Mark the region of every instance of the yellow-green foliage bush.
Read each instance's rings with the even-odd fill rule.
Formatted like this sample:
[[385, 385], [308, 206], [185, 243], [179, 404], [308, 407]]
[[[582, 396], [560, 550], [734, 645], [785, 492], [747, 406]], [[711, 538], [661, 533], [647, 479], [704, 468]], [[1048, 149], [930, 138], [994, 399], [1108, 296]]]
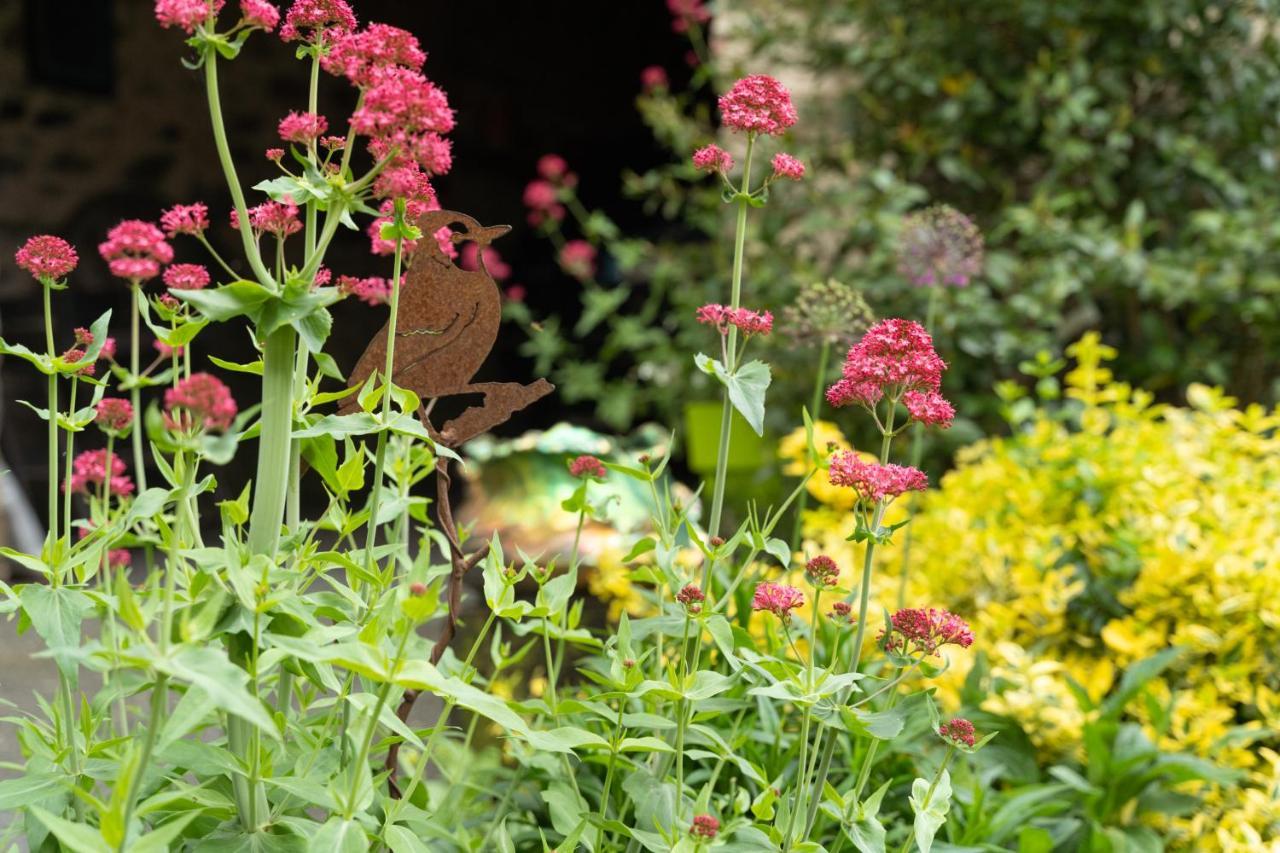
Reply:
[[[1116, 354], [1090, 335], [1069, 350], [1078, 364], [1065, 378], [1067, 402], [1028, 406], [1012, 437], [987, 440], [966, 448], [953, 469], [924, 500], [913, 526], [907, 602], [945, 607], [970, 616], [979, 649], [990, 658], [992, 692], [982, 708], [1017, 720], [1046, 762], [1082, 758], [1080, 734], [1087, 717], [1073, 690], [1083, 688], [1095, 701], [1111, 689], [1126, 666], [1172, 645], [1185, 649], [1177, 663], [1128, 708], [1164, 749], [1188, 752], [1241, 771], [1241, 783], [1208, 791], [1207, 807], [1160, 828], [1178, 849], [1280, 850], [1280, 667], [1280, 411], [1234, 407], [1234, 401], [1205, 386], [1189, 388], [1190, 409], [1155, 404], [1149, 394], [1115, 381], [1104, 363]], [[813, 547], [846, 555], [853, 545], [844, 541], [853, 524], [843, 508], [827, 505], [808, 514], [805, 527]], [[884, 607], [896, 606], [904, 531], [879, 563], [876, 593]], [[957, 688], [973, 663], [973, 656], [954, 658], [952, 689]]]

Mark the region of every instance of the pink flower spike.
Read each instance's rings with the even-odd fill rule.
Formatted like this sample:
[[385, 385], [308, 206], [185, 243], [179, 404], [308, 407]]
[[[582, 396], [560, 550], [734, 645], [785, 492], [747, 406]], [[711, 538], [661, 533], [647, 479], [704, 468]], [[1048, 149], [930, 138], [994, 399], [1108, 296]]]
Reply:
[[909, 391], [938, 391], [946, 364], [936, 353], [930, 336], [920, 324], [902, 319], [888, 319], [876, 324], [848, 352], [843, 368], [843, 378], [828, 389], [827, 400], [837, 407], [853, 403], [873, 407], [886, 393], [895, 399]]
[[104, 431], [117, 433], [127, 428], [132, 423], [134, 411], [130, 401], [123, 398], [105, 397], [97, 403], [95, 421]]
[[779, 135], [797, 122], [797, 116], [789, 91], [774, 78], [766, 75], [753, 75], [738, 80], [729, 92], [719, 98], [719, 107], [724, 125], [736, 131], [765, 133], [771, 135]]
[[939, 726], [938, 733], [942, 738], [955, 744], [972, 748], [976, 742], [976, 732], [972, 723], [964, 718], [955, 718]]
[[456, 123], [445, 92], [415, 70], [394, 66], [371, 69], [369, 73], [370, 84], [365, 90], [362, 104], [351, 117], [351, 127], [359, 134], [374, 137], [398, 133], [415, 134], [424, 132], [449, 133]]
[[172, 290], [199, 290], [205, 288], [210, 283], [211, 279], [209, 272], [203, 265], [185, 263], [170, 265], [163, 273], [163, 283]]
[[[131, 479], [126, 475], [127, 467], [125, 462], [118, 453], [111, 454], [110, 475], [107, 470], [107, 449], [85, 450], [77, 455], [72, 463], [72, 472], [69, 485], [73, 493], [88, 494], [91, 486], [100, 487], [109, 480], [111, 493], [120, 497], [131, 495], [135, 489]], [[63, 486], [64, 492], [69, 484], [64, 482]]]
[[107, 233], [107, 240], [99, 244], [99, 253], [107, 263], [112, 274], [136, 283], [159, 275], [161, 266], [173, 261], [173, 250], [166, 241], [164, 233], [153, 223], [140, 220], [124, 220]]
[[656, 90], [665, 90], [669, 88], [669, 81], [667, 73], [663, 67], [656, 65], [651, 65], [643, 69], [641, 73], [641, 80], [642, 86], [645, 92], [652, 92]]
[[695, 168], [700, 171], [724, 174], [732, 170], [734, 163], [732, 156], [715, 144], [709, 144], [697, 150], [692, 156], [692, 162]]
[[74, 248], [64, 239], [51, 235], [40, 235], [29, 238], [15, 254], [15, 262], [22, 268], [38, 279], [55, 280], [65, 278], [78, 265], [78, 255]]
[[797, 181], [801, 180], [805, 174], [805, 166], [801, 161], [789, 154], [780, 151], [773, 158], [772, 163], [775, 179], [784, 178]]
[[155, 17], [163, 28], [177, 27], [190, 34], [194, 33], [196, 28], [218, 14], [224, 4], [224, 0], [157, 0], [154, 7]]
[[955, 414], [954, 407], [939, 393], [935, 391], [908, 391], [903, 396], [903, 402], [912, 418], [920, 423], [945, 429], [951, 427]]
[[165, 422], [169, 429], [183, 431], [194, 429], [224, 431], [232, 425], [238, 409], [229, 389], [220, 379], [206, 372], [196, 372], [165, 392]]
[[347, 275], [339, 276], [337, 287], [339, 291], [348, 295], [353, 296], [371, 306], [375, 307], [389, 303], [391, 291], [391, 284], [387, 279], [379, 277], [372, 277], [360, 278]]
[[[331, 34], [335, 35], [354, 30], [357, 25], [355, 14], [345, 0], [295, 0], [286, 14], [284, 23], [279, 32], [280, 38], [286, 42], [302, 39], [314, 41], [324, 34], [327, 40]], [[302, 31], [311, 31], [307, 35]]]
[[800, 590], [790, 586], [768, 582], [758, 584], [753, 595], [752, 608], [756, 611], [766, 611], [772, 613], [785, 624], [789, 623], [792, 611], [804, 605], [804, 595]]
[[601, 481], [607, 478], [607, 470], [604, 464], [596, 457], [589, 455], [580, 455], [568, 463], [568, 469], [571, 476], [580, 479], [590, 479]]
[[329, 127], [326, 117], [312, 113], [291, 111], [288, 115], [281, 119], [278, 125], [278, 134], [284, 141], [305, 144], [312, 142], [325, 133]]
[[943, 609], [903, 608], [890, 617], [891, 635], [883, 640], [887, 648], [898, 653], [906, 653], [908, 644], [916, 651], [926, 655], [935, 655], [940, 648], [947, 645], [957, 645], [965, 649], [973, 644], [974, 637], [968, 625], [962, 618]]
[[240, 4], [242, 21], [246, 26], [259, 28], [267, 32], [272, 32], [280, 21], [280, 13], [276, 6], [266, 0], [241, 0]]
[[199, 236], [209, 227], [208, 208], [204, 203], [198, 202], [188, 205], [175, 205], [162, 213], [160, 220], [161, 228], [170, 239], [179, 234]]
[[884, 500], [889, 501], [909, 491], [922, 491], [928, 488], [927, 477], [923, 472], [913, 467], [862, 461], [855, 451], [841, 451], [832, 455], [829, 464], [829, 481], [832, 485], [853, 488], [863, 502], [874, 503]]
[[582, 280], [590, 279], [595, 275], [597, 250], [593, 245], [586, 241], [578, 239], [569, 241], [562, 248], [559, 255], [559, 262], [562, 268], [570, 275], [577, 279]]

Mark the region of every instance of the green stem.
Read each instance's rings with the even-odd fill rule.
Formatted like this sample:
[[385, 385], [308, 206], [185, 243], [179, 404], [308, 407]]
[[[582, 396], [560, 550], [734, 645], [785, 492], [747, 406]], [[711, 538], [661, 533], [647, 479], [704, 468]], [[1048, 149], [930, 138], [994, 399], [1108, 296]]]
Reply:
[[134, 461], [134, 472], [137, 479], [139, 493], [147, 491], [146, 466], [143, 438], [143, 414], [141, 405], [139, 380], [140, 358], [140, 312], [138, 300], [145, 298], [136, 280], [130, 286], [131, 327], [130, 376], [131, 381], [130, 398], [133, 411], [132, 436], [132, 445]]
[[[70, 487], [72, 474], [74, 451], [74, 431], [68, 430], [65, 454], [65, 470], [63, 484], [63, 534], [69, 546], [71, 541], [72, 492]], [[73, 373], [71, 380], [68, 415], [73, 419], [76, 409], [76, 401], [78, 386], [78, 377]], [[111, 473], [110, 460], [107, 460], [106, 475], [105, 479], [109, 482]]]
[[[722, 517], [729, 455], [733, 407], [726, 387], [724, 395], [711, 510], [707, 531], [709, 537], [718, 536]], [[740, 307], [745, 247], [748, 204], [746, 196], [750, 189], [750, 180], [755, 134], [749, 134], [742, 182], [740, 192], [744, 197], [737, 200], [738, 207], [735, 231], [735, 238], [731, 288], [731, 306], [736, 308]], [[731, 325], [728, 332], [726, 372], [732, 374], [737, 367], [734, 363], [737, 347], [737, 328]], [[702, 592], [709, 593], [715, 560], [707, 560], [702, 581]]]
[[262, 260], [258, 244], [253, 234], [243, 193], [231, 155], [222, 114], [217, 73], [218, 53], [210, 47], [204, 54], [204, 63], [206, 91], [213, 135], [219, 159], [234, 205], [245, 255], [253, 272], [264, 286], [274, 290], [277, 284]]
[[409, 636], [414, 633], [412, 625], [408, 625], [403, 632], [391, 668], [389, 680], [383, 683], [379, 690], [375, 704], [370, 717], [369, 726], [362, 741], [361, 748], [356, 760], [350, 767], [351, 786], [345, 806], [344, 818], [349, 820], [353, 818], [360, 795], [360, 788], [364, 775], [361, 771], [367, 764], [382, 710], [385, 706], [403, 657], [403, 653]]
[[626, 703], [626, 699], [619, 699], [618, 710], [611, 742], [611, 751], [604, 784], [600, 800], [599, 817], [602, 822], [606, 820], [610, 795], [615, 772], [616, 762], [619, 746], [623, 738], [624, 730], [622, 724], [624, 710]]
[[159, 674], [152, 690], [149, 719], [141, 753], [131, 781], [122, 820], [122, 834], [121, 841], [117, 849], [118, 853], [127, 853], [130, 838], [130, 826], [136, 805], [140, 788], [150, 765], [151, 755], [154, 749], [161, 720], [164, 714], [167, 694], [167, 677]]
[[[859, 596], [859, 614], [849, 672], [857, 672], [860, 662], [864, 644], [875, 543], [875, 539], [869, 539], [866, 544]], [[826, 738], [819, 770], [815, 780], [805, 826], [805, 836], [810, 833], [817, 818], [819, 798], [828, 777], [837, 739], [833, 731]], [[888, 462], [891, 442], [893, 437], [896, 402], [891, 400], [888, 407], [887, 421], [882, 433], [882, 445], [880, 455], [880, 465]], [[873, 531], [878, 530], [886, 505], [885, 501], [877, 503], [871, 527]], [[847, 694], [847, 689], [841, 696], [842, 704]]]
[[[826, 374], [830, 353], [830, 342], [824, 339], [821, 346], [809, 413], [811, 418], [815, 423], [820, 418], [826, 382]], [[809, 497], [807, 489], [799, 496], [790, 544], [790, 549], [793, 553], [799, 549], [802, 541], [803, 533], [803, 520]]]
[[811, 719], [811, 707], [806, 707], [803, 713], [800, 735], [800, 751], [798, 763], [797, 777], [794, 782], [793, 802], [786, 828], [782, 849], [784, 853], [790, 850], [794, 839], [794, 831], [797, 814], [801, 809], [803, 803], [802, 798], [808, 762], [808, 742]]
[[[49, 556], [51, 560], [58, 527], [58, 503], [57, 499], [58, 479], [58, 450], [59, 446], [57, 417], [58, 407], [58, 374], [51, 371], [47, 378], [48, 431], [48, 530]], [[52, 325], [52, 311], [51, 302], [52, 280], [42, 280], [43, 290], [43, 307], [47, 355], [51, 359], [56, 358]], [[52, 580], [55, 587], [61, 583], [61, 571], [59, 567], [53, 574]]]
[[[930, 803], [943, 774], [952, 758], [955, 752], [955, 746], [950, 744], [943, 761], [936, 772], [921, 804], [921, 809], [927, 809]], [[908, 853], [915, 838], [915, 830], [913, 825], [899, 853]]]
[[[898, 609], [905, 607], [908, 586], [913, 529], [912, 521], [916, 511], [919, 494], [914, 491], [909, 498], [907, 523], [903, 536], [902, 562], [900, 573], [898, 597]], [[910, 458], [910, 467], [919, 468], [922, 462], [924, 425], [916, 421], [912, 428], [912, 440]], [[932, 336], [935, 323], [941, 285], [931, 288], [926, 317], [926, 331]]]
[[293, 326], [285, 324], [269, 334], [263, 347], [262, 412], [260, 422], [259, 448], [248, 541], [250, 552], [274, 558], [278, 546], [288, 481], [289, 450], [291, 442], [295, 348], [297, 336]]

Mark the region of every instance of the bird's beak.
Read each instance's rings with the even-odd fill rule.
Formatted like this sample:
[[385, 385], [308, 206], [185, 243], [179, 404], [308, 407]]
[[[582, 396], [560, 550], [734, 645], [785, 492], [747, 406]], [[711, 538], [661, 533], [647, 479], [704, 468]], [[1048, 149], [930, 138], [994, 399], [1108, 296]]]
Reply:
[[511, 231], [511, 226], [507, 225], [499, 225], [481, 228], [478, 232], [467, 236], [479, 245], [487, 245], [493, 241], [505, 235]]

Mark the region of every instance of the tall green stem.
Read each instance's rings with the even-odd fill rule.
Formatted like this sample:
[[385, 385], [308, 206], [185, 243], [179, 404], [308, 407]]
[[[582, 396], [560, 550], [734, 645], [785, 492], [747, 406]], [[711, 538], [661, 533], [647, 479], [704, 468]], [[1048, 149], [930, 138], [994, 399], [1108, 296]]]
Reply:
[[144, 298], [137, 282], [130, 282], [131, 331], [130, 354], [130, 376], [132, 384], [130, 391], [130, 398], [133, 411], [132, 436], [132, 446], [134, 461], [134, 472], [137, 479], [139, 493], [146, 491], [147, 487], [146, 470], [146, 457], [144, 452], [143, 431], [143, 414], [141, 406], [139, 377], [140, 367], [140, 312], [138, 300]]
[[[906, 528], [903, 534], [903, 545], [898, 596], [898, 609], [905, 607], [909, 576], [913, 521], [919, 497], [914, 491], [909, 498], [908, 514]], [[912, 439], [910, 461], [911, 467], [919, 468], [922, 462], [924, 425], [917, 421], [912, 428]], [[935, 323], [941, 285], [931, 288], [926, 315], [926, 330], [932, 337]]]
[[[826, 383], [826, 373], [829, 361], [831, 344], [824, 338], [820, 349], [818, 366], [815, 376], [811, 402], [809, 412], [811, 418], [815, 423], [820, 417], [822, 404], [824, 399], [824, 390]], [[793, 553], [799, 549], [803, 534], [803, 519], [807, 506], [809, 496], [807, 488], [799, 496], [790, 543], [790, 549]]]
[[[749, 192], [755, 136], [750, 133], [748, 141], [737, 213], [731, 285], [731, 307], [740, 308], [747, 220], [749, 202], [746, 197]], [[726, 387], [724, 394], [711, 510], [707, 531], [709, 536], [718, 536], [722, 517], [729, 456], [733, 407]], [[731, 374], [736, 370], [737, 340], [737, 327], [729, 325], [725, 370]], [[715, 560], [707, 560], [702, 581], [702, 591], [708, 594]]]
[[[51, 371], [47, 378], [48, 431], [48, 540], [50, 557], [53, 552], [53, 543], [57, 537], [58, 523], [58, 503], [57, 499], [58, 479], [58, 426], [57, 422], [58, 402], [58, 374]], [[45, 326], [47, 355], [51, 359], [56, 357], [53, 338], [51, 298], [53, 280], [42, 280], [44, 322]], [[52, 579], [55, 586], [61, 583], [61, 569], [56, 567]]]
[[248, 542], [251, 554], [262, 554], [274, 558], [278, 545], [285, 501], [292, 425], [293, 387], [296, 332], [292, 326], [285, 324], [268, 335], [263, 347], [262, 411], [258, 455]]
[[[71, 541], [72, 491], [70, 487], [73, 468], [74, 446], [74, 431], [68, 430], [65, 453], [63, 487], [63, 534], [69, 546]], [[71, 380], [68, 415], [74, 418], [78, 386], [78, 380], [73, 373]], [[106, 478], [109, 482], [111, 474], [110, 460], [107, 460]]]
[[[859, 614], [849, 672], [857, 672], [863, 650], [868, 610], [875, 541], [869, 538], [866, 545], [859, 595]], [[805, 836], [811, 831], [817, 815], [820, 796], [829, 773], [837, 738], [834, 732], [826, 738], [818, 773], [815, 779], [805, 825]], [[880, 464], [888, 463], [890, 447], [893, 436], [896, 402], [890, 401], [886, 424], [883, 431]], [[873, 515], [872, 530], [878, 530], [886, 505], [882, 500], [877, 505]]]

